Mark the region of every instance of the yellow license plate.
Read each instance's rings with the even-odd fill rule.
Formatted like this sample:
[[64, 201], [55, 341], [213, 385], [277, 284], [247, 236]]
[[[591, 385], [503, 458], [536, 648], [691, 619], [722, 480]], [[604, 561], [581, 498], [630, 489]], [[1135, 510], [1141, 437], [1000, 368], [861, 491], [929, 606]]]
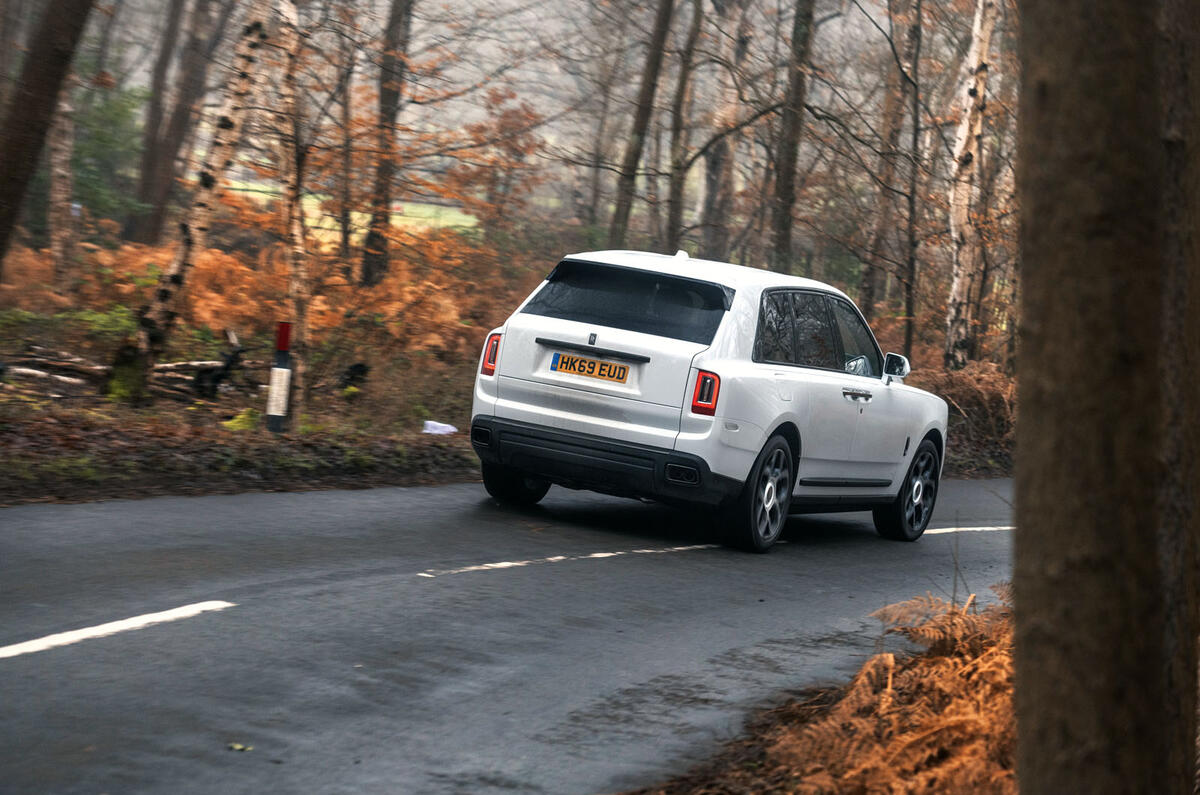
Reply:
[[594, 359], [555, 352], [550, 365], [550, 371], [568, 373], [624, 384], [627, 380], [629, 369], [628, 365], [605, 362]]

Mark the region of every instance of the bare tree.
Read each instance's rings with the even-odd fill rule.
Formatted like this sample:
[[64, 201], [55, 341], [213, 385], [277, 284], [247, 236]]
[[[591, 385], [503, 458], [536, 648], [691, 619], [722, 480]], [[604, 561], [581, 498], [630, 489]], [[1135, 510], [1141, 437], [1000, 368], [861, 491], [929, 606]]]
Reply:
[[714, 116], [714, 126], [719, 134], [704, 155], [705, 187], [702, 217], [700, 255], [707, 258], [723, 260], [729, 256], [732, 217], [734, 205], [734, 160], [737, 150], [738, 132], [734, 129], [739, 116], [741, 71], [748, 53], [750, 36], [749, 27], [748, 0], [714, 0], [719, 47], [715, 57], [720, 66], [717, 111]]
[[392, 189], [396, 171], [396, 124], [406, 80], [413, 13], [416, 0], [392, 0], [384, 38], [379, 81], [379, 102], [376, 137], [378, 152], [374, 187], [372, 195], [372, 215], [364, 246], [362, 261], [361, 284], [376, 285], [388, 269], [388, 245], [387, 232], [391, 226], [392, 204]]
[[[859, 306], [868, 321], [873, 318], [877, 293], [883, 270], [881, 263], [885, 237], [890, 233], [894, 218], [894, 205], [898, 191], [894, 184], [897, 164], [900, 159], [900, 140], [906, 111], [905, 102], [911, 88], [910, 83], [906, 78], [906, 70], [911, 70], [917, 38], [916, 28], [907, 17], [912, 13], [911, 0], [897, 0], [888, 4], [889, 36], [888, 42], [891, 53], [888, 59], [882, 115], [882, 151], [879, 156], [878, 197], [871, 234], [868, 240], [860, 283]], [[896, 46], [896, 41], [903, 38], [902, 53]]]
[[977, 331], [973, 311], [976, 293], [982, 290], [981, 278], [982, 256], [978, 230], [971, 217], [982, 152], [983, 115], [987, 104], [987, 81], [990, 68], [991, 39], [998, 7], [995, 0], [977, 0], [969, 54], [967, 58], [968, 76], [962, 95], [962, 113], [955, 140], [954, 165], [949, 194], [949, 220], [952, 260], [952, 280], [947, 311], [944, 362], [947, 369], [960, 369], [965, 366]]
[[[161, 153], [157, 143], [163, 124], [168, 98], [168, 80], [170, 67], [174, 58], [186, 4], [184, 0], [169, 0], [159, 48], [152, 69], [142, 137], [142, 148], [138, 194], [140, 200], [148, 202], [153, 176], [159, 169], [157, 161]], [[144, 216], [151, 209], [147, 207], [130, 218], [126, 230], [126, 237], [137, 239], [143, 236]]]
[[692, 13], [687, 33], [680, 57], [670, 111], [670, 172], [668, 184], [668, 210], [666, 224], [666, 253], [673, 253], [679, 249], [682, 237], [684, 194], [690, 163], [687, 158], [687, 132], [685, 128], [686, 107], [691, 87], [695, 53], [704, 22], [704, 16], [702, 0], [692, 0]]
[[654, 24], [651, 34], [635, 109], [634, 119], [622, 161], [615, 208], [609, 230], [608, 245], [612, 248], [619, 248], [625, 244], [630, 214], [635, 191], [637, 172], [652, 111], [668, 33], [670, 28], [674, 0], [659, 0]]
[[792, 247], [793, 211], [796, 201], [796, 173], [807, 87], [806, 73], [812, 37], [815, 0], [796, 0], [788, 66], [788, 86], [782, 112], [781, 129], [775, 160], [775, 188], [771, 211], [772, 246], [769, 261], [771, 269], [787, 271], [791, 269]]
[[7, 253], [22, 201], [37, 165], [59, 98], [62, 87], [92, 6], [92, 0], [52, 0], [48, 5], [32, 42], [25, 63], [0, 127], [0, 173], [5, 177], [0, 186], [0, 282], [3, 278], [3, 258]]
[[257, 78], [262, 67], [261, 49], [270, 42], [271, 0], [252, 0], [235, 46], [232, 72], [222, 91], [222, 100], [211, 146], [198, 175], [198, 183], [190, 205], [180, 222], [180, 240], [173, 260], [160, 278], [151, 304], [139, 312], [136, 378], [140, 378], [140, 383], [130, 385], [129, 393], [140, 400], [147, 373], [163, 350], [178, 313], [177, 304], [197, 251], [202, 249], [208, 232], [221, 182], [233, 160], [252, 101]]
[[[163, 118], [163, 107], [157, 110], [157, 124], [151, 129], [152, 118], [148, 112], [138, 194], [139, 201], [147, 208], [130, 219], [129, 237], [136, 241], [153, 244], [160, 239], [165, 223], [169, 201], [180, 171], [179, 163], [190, 134], [194, 131], [200, 105], [206, 93], [210, 54], [224, 37], [227, 23], [238, 0], [225, 0], [220, 14], [214, 19], [213, 10], [214, 0], [194, 0], [187, 27], [187, 40], [180, 55], [170, 113]], [[155, 78], [161, 64], [156, 62]]]

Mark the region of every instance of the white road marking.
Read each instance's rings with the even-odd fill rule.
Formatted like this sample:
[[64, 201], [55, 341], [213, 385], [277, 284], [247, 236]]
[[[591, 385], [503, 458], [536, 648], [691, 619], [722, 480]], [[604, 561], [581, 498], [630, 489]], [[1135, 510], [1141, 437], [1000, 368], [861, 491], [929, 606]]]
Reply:
[[151, 625], [193, 617], [207, 611], [225, 610], [237, 604], [223, 601], [209, 601], [184, 606], [165, 611], [137, 616], [92, 627], [54, 634], [38, 639], [12, 645], [0, 647], [0, 658], [7, 658], [72, 644], [85, 640], [143, 628]]
[[982, 532], [1005, 531], [1012, 531], [1016, 529], [1014, 526], [980, 526], [976, 527], [940, 528], [932, 528], [925, 531], [924, 535], [953, 533], [960, 532]]
[[600, 552], [575, 556], [566, 556], [562, 555], [537, 559], [514, 561], [502, 561], [446, 570], [431, 569], [418, 573], [417, 577], [434, 578], [442, 576], [475, 572], [514, 568], [569, 561], [593, 560], [633, 555], [662, 554], [720, 548], [716, 543], [665, 548], [651, 548], [609, 552]]
[[[573, 556], [561, 555], [536, 559], [492, 562], [453, 569], [430, 569], [417, 573], [418, 577], [431, 578], [468, 573], [508, 569], [562, 562], [592, 560], [634, 555], [661, 554], [721, 548], [717, 543], [664, 548], [651, 548], [609, 552], [602, 552]], [[1010, 531], [1016, 529], [1012, 526], [982, 526], [978, 527], [938, 528], [927, 529], [924, 535], [971, 532]], [[778, 541], [779, 546], [787, 541]]]

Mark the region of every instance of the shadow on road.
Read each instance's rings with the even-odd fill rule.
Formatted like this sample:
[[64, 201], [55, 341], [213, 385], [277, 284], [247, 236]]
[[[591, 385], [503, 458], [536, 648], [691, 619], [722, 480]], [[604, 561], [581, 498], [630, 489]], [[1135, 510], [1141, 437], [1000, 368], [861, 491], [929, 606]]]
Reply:
[[[660, 544], [668, 546], [729, 543], [728, 534], [714, 513], [676, 508], [656, 503], [600, 498], [582, 503], [566, 504], [550, 500], [543, 504], [526, 508], [501, 505], [488, 497], [476, 504], [480, 517], [506, 523], [516, 519], [537, 528], [589, 531], [611, 537], [615, 544]], [[789, 544], [820, 547], [886, 544], [894, 544], [877, 537], [868, 512], [829, 515], [802, 515], [790, 517], [781, 539]]]

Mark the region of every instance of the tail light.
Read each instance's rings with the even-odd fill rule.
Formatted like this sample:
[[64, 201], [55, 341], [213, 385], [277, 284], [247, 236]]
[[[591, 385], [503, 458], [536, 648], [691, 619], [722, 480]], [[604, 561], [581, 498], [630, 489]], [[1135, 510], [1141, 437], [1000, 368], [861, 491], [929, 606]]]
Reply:
[[490, 376], [495, 374], [498, 355], [498, 350], [502, 334], [496, 333], [489, 336], [485, 344], [480, 373]]
[[696, 414], [711, 416], [715, 415], [720, 389], [720, 377], [714, 373], [701, 370], [698, 374], [691, 407], [691, 411]]

